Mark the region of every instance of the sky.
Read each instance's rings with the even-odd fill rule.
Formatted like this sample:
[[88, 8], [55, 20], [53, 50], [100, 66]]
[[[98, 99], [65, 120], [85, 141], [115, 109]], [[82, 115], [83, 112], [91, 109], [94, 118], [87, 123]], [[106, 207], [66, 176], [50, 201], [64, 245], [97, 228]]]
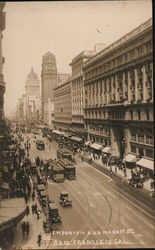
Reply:
[[6, 84], [5, 101], [4, 105], [6, 117], [10, 112], [15, 111], [18, 100], [25, 92], [25, 84], [27, 76], [30, 70], [32, 66], [41, 83], [41, 72], [42, 56], [49, 51], [55, 54], [56, 58], [58, 72], [71, 73], [71, 68], [69, 65], [74, 57], [84, 50], [93, 50], [96, 43], [104, 43], [108, 46], [139, 25], [152, 17], [152, 0], [130, 0], [128, 1], [124, 0], [122, 1], [68, 1], [16, 2], [6, 2], [4, 10], [6, 13], [6, 27], [3, 32], [2, 49], [5, 62], [3, 69], [4, 77]]

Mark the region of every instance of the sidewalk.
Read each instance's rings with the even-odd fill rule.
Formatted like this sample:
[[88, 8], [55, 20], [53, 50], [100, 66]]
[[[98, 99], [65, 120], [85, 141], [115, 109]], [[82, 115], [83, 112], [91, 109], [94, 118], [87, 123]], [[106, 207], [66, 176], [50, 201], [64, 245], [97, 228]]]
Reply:
[[[45, 233], [43, 227], [43, 221], [46, 221], [46, 218], [38, 201], [37, 197], [35, 197], [34, 203], [37, 203], [38, 207], [38, 208], [41, 212], [40, 213], [40, 217], [38, 220], [36, 214], [32, 214], [31, 207], [33, 203], [32, 199], [30, 198], [27, 205], [29, 206], [30, 210], [30, 211], [29, 215], [24, 217], [23, 219], [17, 226], [14, 233], [14, 246], [16, 250], [20, 249], [47, 249], [50, 243], [51, 239], [51, 233]], [[27, 222], [29, 222], [30, 227], [30, 231], [28, 236], [25, 234], [23, 237], [21, 226], [24, 221]], [[38, 246], [37, 242], [39, 233], [41, 233], [42, 237], [42, 239], [40, 247]]]
[[[126, 177], [124, 171], [118, 168], [118, 167], [113, 166], [111, 167], [113, 175], [117, 176], [118, 177], [127, 182], [128, 182], [129, 179], [131, 179], [131, 170], [127, 168], [126, 169]], [[91, 156], [92, 160], [92, 163], [94, 163], [103, 168], [110, 173], [110, 166], [108, 166], [104, 165], [101, 158], [99, 159], [95, 159], [94, 161], [93, 156], [92, 154], [90, 155], [86, 155], [84, 156], [84, 160], [88, 162], [88, 157], [90, 158]], [[144, 182], [144, 184], [143, 189], [144, 189], [150, 192], [151, 195], [152, 190], [150, 185], [151, 179], [148, 179], [150, 180]], [[79, 155], [77, 156], [81, 158], [82, 156], [81, 154], [77, 154]]]

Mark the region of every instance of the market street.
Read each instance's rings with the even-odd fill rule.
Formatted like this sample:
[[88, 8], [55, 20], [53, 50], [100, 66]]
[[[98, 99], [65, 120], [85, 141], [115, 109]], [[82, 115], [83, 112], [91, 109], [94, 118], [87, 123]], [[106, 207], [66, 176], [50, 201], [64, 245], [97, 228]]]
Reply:
[[[153, 248], [155, 240], [153, 230], [154, 232], [154, 224], [151, 216], [138, 205], [122, 194], [114, 184], [114, 181], [109, 177], [95, 169], [78, 158], [76, 166], [76, 180], [72, 181], [66, 180], [62, 183], [58, 184], [50, 180], [48, 182], [48, 193], [51, 200], [58, 206], [60, 215], [62, 219], [62, 224], [57, 226], [53, 233], [51, 244], [49, 245], [49, 249], [56, 248], [60, 249], [64, 248], [104, 248], [108, 247], [113, 248], [116, 246], [127, 247], [145, 247], [145, 245]], [[31, 137], [30, 159], [35, 158], [38, 156], [42, 159], [56, 158], [56, 154], [57, 144], [54, 142], [50, 142], [45, 139], [46, 145], [45, 151], [41, 151], [37, 150], [34, 142], [34, 138]], [[64, 190], [68, 191], [73, 204], [72, 207], [64, 208], [59, 204], [59, 193]], [[41, 138], [38, 134], [36, 138]]]

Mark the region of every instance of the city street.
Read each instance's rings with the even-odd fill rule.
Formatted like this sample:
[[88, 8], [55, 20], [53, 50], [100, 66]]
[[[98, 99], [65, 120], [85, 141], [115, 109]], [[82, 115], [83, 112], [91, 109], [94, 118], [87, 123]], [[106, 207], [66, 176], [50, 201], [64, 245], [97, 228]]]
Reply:
[[[153, 218], [151, 215], [151, 209], [144, 209], [145, 205], [141, 206], [139, 202], [130, 198], [130, 195], [128, 195], [117, 187], [113, 179], [77, 158], [76, 171], [76, 180], [72, 181], [66, 180], [62, 183], [58, 184], [50, 180], [48, 182], [48, 190], [49, 198], [54, 201], [59, 210], [60, 215], [62, 219], [62, 224], [55, 227], [53, 233], [49, 249], [58, 249], [67, 248], [71, 249], [76, 248], [124, 248], [128, 247], [130, 248], [145, 247], [146, 245], [149, 247], [153, 247], [155, 243], [154, 232], [154, 223]], [[57, 144], [54, 142], [50, 142], [43, 138], [46, 144], [45, 151], [39, 151], [36, 147], [33, 137], [29, 135], [31, 143], [30, 156], [31, 160], [38, 156], [43, 159], [56, 158], [56, 154]], [[72, 202], [72, 207], [63, 208], [59, 203], [59, 193], [64, 190], [68, 191]], [[42, 136], [37, 135], [37, 139]]]

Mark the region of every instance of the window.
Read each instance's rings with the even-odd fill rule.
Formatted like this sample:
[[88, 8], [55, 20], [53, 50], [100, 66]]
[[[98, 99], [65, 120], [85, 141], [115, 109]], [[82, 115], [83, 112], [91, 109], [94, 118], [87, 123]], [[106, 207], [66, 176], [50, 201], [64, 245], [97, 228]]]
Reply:
[[153, 158], [153, 150], [146, 150], [146, 157]]
[[150, 114], [148, 108], [146, 111], [146, 120], [150, 120]]
[[139, 109], [137, 112], [138, 116], [138, 120], [141, 120], [141, 111]]
[[138, 134], [138, 142], [144, 143], [144, 135], [140, 134], [139, 136]]
[[131, 139], [132, 141], [136, 141], [136, 133], [132, 132], [131, 135]]
[[103, 143], [103, 139], [101, 138], [100, 138], [100, 143], [104, 144]]
[[133, 119], [133, 111], [131, 109], [130, 113], [130, 117], [132, 121]]
[[146, 136], [146, 144], [154, 145], [153, 144], [153, 140], [152, 136]]
[[136, 153], [136, 146], [132, 145], [131, 146], [131, 152]]

